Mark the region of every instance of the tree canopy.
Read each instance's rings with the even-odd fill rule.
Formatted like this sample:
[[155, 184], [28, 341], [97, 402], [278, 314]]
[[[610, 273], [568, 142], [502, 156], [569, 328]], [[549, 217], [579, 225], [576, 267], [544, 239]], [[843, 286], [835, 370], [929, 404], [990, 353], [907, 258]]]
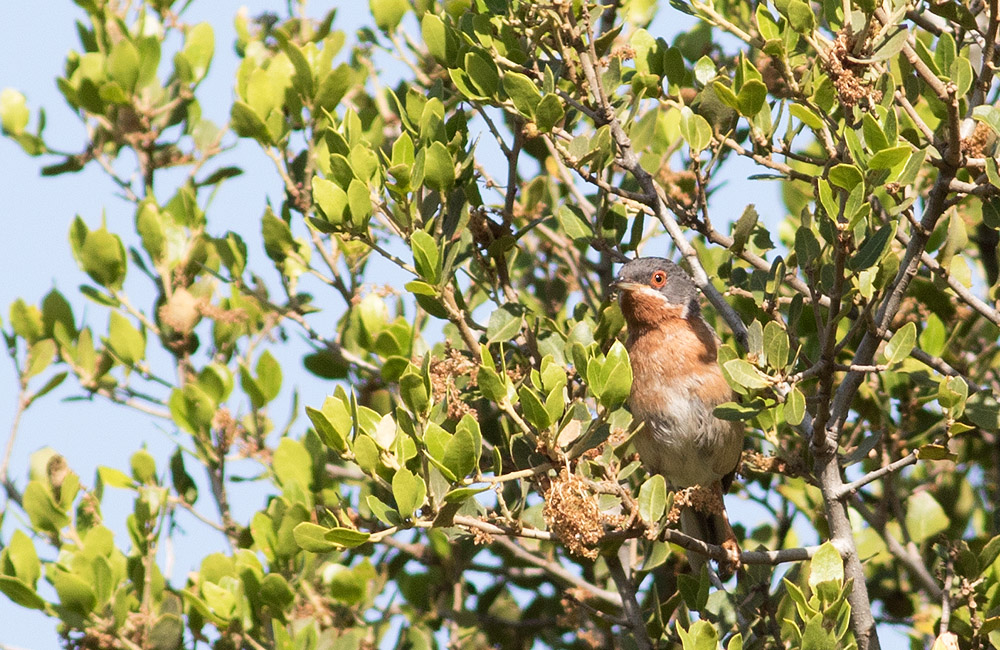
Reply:
[[[69, 648], [157, 649], [554, 648], [878, 648], [886, 634], [936, 648], [1000, 646], [1000, 417], [998, 277], [998, 0], [916, 0], [632, 1], [371, 0], [368, 26], [347, 35], [333, 10], [323, 16], [289, 1], [282, 14], [236, 15], [238, 57], [227, 125], [203, 119], [203, 87], [217, 47], [212, 25], [184, 19], [191, 0], [79, 0], [78, 44], [68, 52], [58, 88], [78, 118], [83, 146], [71, 151], [46, 139], [44, 119], [15, 88], [0, 93], [2, 133], [54, 176], [97, 166], [108, 176], [108, 201], [131, 205], [129, 224], [80, 214], [68, 228], [80, 294], [28, 296], [9, 306], [2, 332], [18, 374], [17, 414], [0, 475], [6, 495], [0, 517], [24, 521], [0, 539], [0, 592], [19, 606], [44, 612]], [[744, 568], [724, 585], [707, 567], [694, 574], [684, 556], [694, 550], [722, 560], [725, 551], [682, 534], [674, 524], [686, 496], [643, 470], [630, 442], [636, 427], [626, 406], [632, 379], [620, 311], [609, 291], [616, 264], [641, 254], [669, 255], [683, 264], [705, 296], [705, 314], [723, 340], [718, 361], [736, 396], [714, 415], [745, 424], [747, 444], [731, 504], [755, 502], [759, 517], [736, 517]], [[139, 411], [179, 441], [169, 458], [138, 448], [128, 468], [101, 466], [95, 476], [80, 476], [56, 449], [32, 456], [30, 476], [12, 476], [9, 455], [21, 416], [59, 386], [75, 395]], [[267, 162], [285, 193], [227, 232], [214, 196], [244, 170], [219, 161], [233, 148]], [[756, 168], [746, 186], [782, 189], [783, 213], [759, 215], [752, 202], [723, 206], [712, 195], [740, 159]], [[158, 551], [209, 533], [226, 541], [185, 576], [165, 579]], [[282, 386], [293, 376], [328, 386], [325, 402], [302, 404]], [[668, 39], [649, 27], [656, 12], [689, 13], [693, 26]], [[309, 341], [298, 372], [279, 360], [291, 337]], [[102, 516], [106, 500], [130, 500], [132, 513], [119, 522]], [[263, 495], [249, 519], [233, 515], [233, 502]], [[184, 535], [175, 522], [193, 514], [205, 530]], [[257, 467], [252, 480], [231, 470], [236, 462]], [[261, 234], [262, 249], [245, 243], [250, 230]]]

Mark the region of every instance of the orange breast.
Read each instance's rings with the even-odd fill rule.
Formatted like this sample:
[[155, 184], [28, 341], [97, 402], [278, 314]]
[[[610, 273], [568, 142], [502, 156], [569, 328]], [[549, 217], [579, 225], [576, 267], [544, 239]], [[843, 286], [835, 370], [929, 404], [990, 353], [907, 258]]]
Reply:
[[645, 423], [644, 429], [636, 436], [635, 443], [644, 464], [651, 472], [662, 473], [673, 486], [707, 485], [719, 480], [735, 468], [742, 449], [742, 427], [735, 423], [720, 420], [711, 413], [716, 406], [732, 399], [732, 393], [717, 364], [717, 345], [714, 333], [699, 317], [688, 319], [676, 317], [661, 320], [656, 327], [646, 327], [633, 323], [627, 344], [633, 371], [633, 382], [629, 405], [634, 418]]

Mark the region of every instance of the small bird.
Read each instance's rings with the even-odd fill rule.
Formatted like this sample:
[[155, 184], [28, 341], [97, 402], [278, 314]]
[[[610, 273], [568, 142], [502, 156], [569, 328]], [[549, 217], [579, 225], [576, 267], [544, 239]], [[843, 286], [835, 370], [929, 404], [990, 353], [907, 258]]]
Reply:
[[[715, 418], [713, 408], [734, 398], [717, 362], [718, 337], [702, 317], [696, 286], [686, 272], [666, 258], [646, 257], [626, 262], [611, 286], [618, 292], [621, 309], [628, 328], [627, 348], [634, 378], [628, 404], [634, 419], [643, 425], [633, 441], [642, 462], [649, 472], [662, 474], [673, 490], [699, 485], [718, 497], [711, 513], [688, 505], [681, 512], [681, 531], [727, 550], [729, 562], [720, 562], [720, 575], [729, 576], [739, 568], [740, 551], [721, 500], [724, 492], [730, 487], [741, 457], [744, 434], [742, 424]], [[694, 568], [700, 569], [706, 558], [688, 555]]]

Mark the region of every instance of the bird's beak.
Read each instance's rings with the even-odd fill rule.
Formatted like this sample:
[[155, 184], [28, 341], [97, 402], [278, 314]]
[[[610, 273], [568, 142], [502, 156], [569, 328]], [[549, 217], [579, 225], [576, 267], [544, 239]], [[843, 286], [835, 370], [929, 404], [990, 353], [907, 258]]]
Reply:
[[616, 279], [610, 285], [613, 291], [620, 293], [624, 291], [633, 291], [641, 288], [645, 286], [643, 284], [620, 279]]

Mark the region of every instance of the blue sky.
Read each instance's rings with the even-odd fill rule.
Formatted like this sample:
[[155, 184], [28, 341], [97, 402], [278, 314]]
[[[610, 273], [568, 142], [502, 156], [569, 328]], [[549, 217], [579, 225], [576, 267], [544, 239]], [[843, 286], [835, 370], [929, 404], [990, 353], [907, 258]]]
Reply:
[[[77, 214], [93, 226], [105, 215], [110, 230], [130, 232], [133, 215], [130, 204], [115, 195], [115, 186], [95, 167], [73, 174], [43, 179], [38, 169], [54, 160], [28, 158], [12, 142], [0, 139], [0, 278], [0, 317], [7, 322], [7, 306], [18, 297], [35, 304], [55, 286], [73, 303], [76, 316], [100, 327], [106, 323], [106, 313], [79, 297], [77, 286], [87, 280], [71, 257], [67, 236], [70, 223]], [[13, 454], [12, 478], [24, 486], [29, 454], [47, 445], [63, 454], [85, 485], [92, 485], [97, 465], [106, 465], [127, 470], [129, 456], [143, 444], [163, 464], [174, 446], [171, 432], [145, 416], [99, 402], [62, 402], [73, 393], [71, 380], [65, 386], [29, 410], [22, 421]], [[47, 112], [46, 139], [59, 149], [71, 151], [83, 147], [81, 124], [63, 101], [55, 85], [67, 51], [78, 46], [74, 23], [84, 12], [70, 2], [47, 3], [44, 12], [29, 3], [0, 2], [0, 87], [14, 87], [25, 94], [33, 111], [43, 105]], [[211, 213], [213, 233], [231, 229], [244, 235], [251, 248], [251, 258], [262, 259], [258, 222], [267, 196], [278, 205], [282, 193], [269, 162], [257, 151], [246, 147], [230, 154], [228, 164], [239, 164], [247, 173], [225, 184]], [[185, 17], [189, 22], [209, 21], [215, 29], [216, 55], [203, 89], [202, 106], [207, 116], [220, 124], [226, 122], [238, 60], [233, 50], [233, 15], [244, 4], [252, 17], [267, 9], [281, 13], [284, 2], [196, 1]], [[776, 221], [781, 215], [777, 184], [743, 180], [756, 170], [742, 162], [728, 172], [733, 181], [713, 196], [713, 215], [717, 225], [737, 217], [748, 202], [754, 201], [765, 219]], [[47, 650], [59, 647], [52, 621], [35, 612], [24, 611], [0, 595], [0, 647]], [[206, 548], [222, 548], [222, 539], [193, 520], [186, 522], [192, 534], [180, 538], [173, 548], [163, 549], [161, 559], [173, 565], [172, 582], [179, 586]], [[286, 387], [282, 398], [287, 405], [290, 385], [299, 388], [301, 404], [319, 404], [331, 387], [302, 372], [296, 357], [306, 348], [298, 343], [283, 352]], [[6, 444], [6, 434], [14, 413], [16, 381], [9, 361], [0, 361], [0, 445]], [[122, 522], [130, 509], [131, 499], [110, 489], [106, 490], [103, 514], [123, 546]], [[367, 2], [341, 2], [336, 26], [349, 33], [368, 20]], [[655, 26], [672, 32], [681, 17], [665, 3]], [[237, 505], [237, 518], [243, 521], [262, 503], [254, 494]], [[21, 523], [14, 510], [3, 526], [4, 539]], [[316, 3], [309, 8], [314, 16], [323, 13], [330, 4]], [[198, 503], [208, 516], [215, 514], [208, 503]], [[273, 417], [285, 417], [279, 406]]]

